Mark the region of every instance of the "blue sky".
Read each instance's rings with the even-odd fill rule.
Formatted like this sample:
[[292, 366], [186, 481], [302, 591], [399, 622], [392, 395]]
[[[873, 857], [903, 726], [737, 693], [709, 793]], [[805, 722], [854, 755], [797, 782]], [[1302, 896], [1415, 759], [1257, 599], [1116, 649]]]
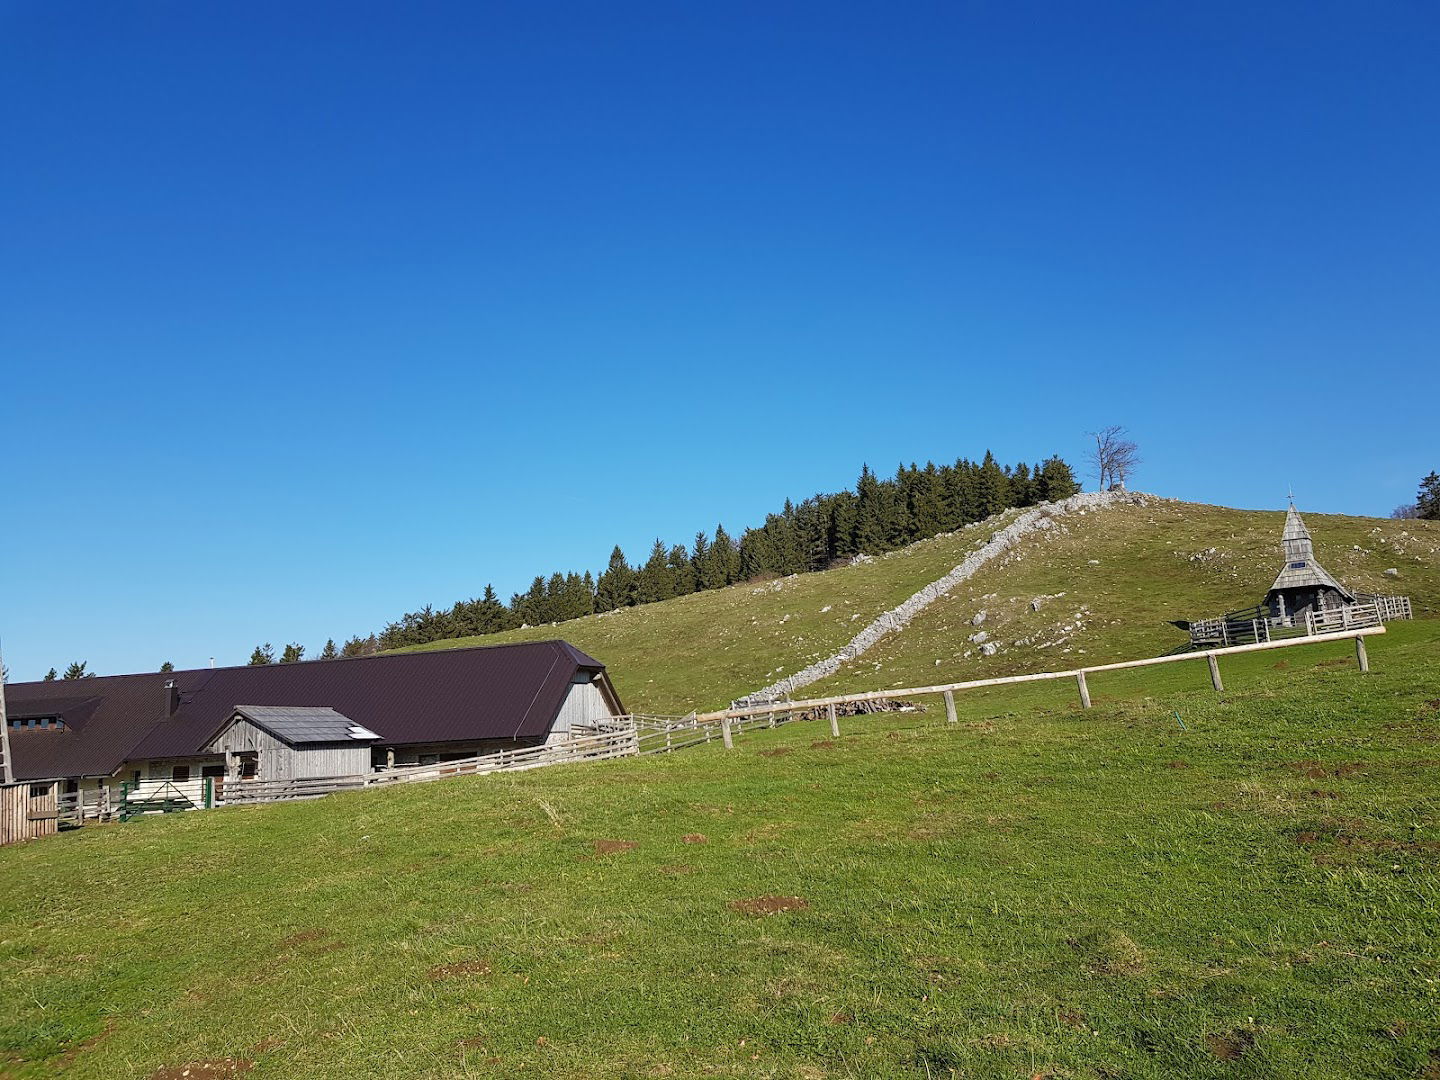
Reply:
[[1303, 508], [1384, 515], [1440, 460], [1429, 414], [1436, 396], [1440, 292], [1440, 14], [1432, 4], [1038, 5], [1007, 2], [923, 5], [5, 3], [0, 8], [0, 209], [0, 363], [7, 526], [0, 537], [0, 635], [15, 679], [82, 657], [101, 672], [242, 662], [257, 641], [321, 643], [377, 628], [402, 611], [477, 594], [489, 580], [507, 597], [541, 570], [599, 568], [617, 541], [632, 555], [723, 521], [736, 532], [784, 500], [851, 484], [860, 466], [972, 456], [1081, 458], [1087, 428], [1126, 424], [1146, 458], [1136, 486], [1177, 497], [1251, 507], [1279, 507], [1290, 484]]

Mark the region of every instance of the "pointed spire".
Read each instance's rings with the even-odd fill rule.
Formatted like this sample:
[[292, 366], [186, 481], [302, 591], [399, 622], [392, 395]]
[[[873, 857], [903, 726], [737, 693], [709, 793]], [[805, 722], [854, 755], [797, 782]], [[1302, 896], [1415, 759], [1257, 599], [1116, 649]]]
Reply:
[[1313, 548], [1312, 539], [1304, 522], [1292, 502], [1287, 512], [1284, 529], [1282, 533], [1282, 549], [1288, 562], [1313, 560]]

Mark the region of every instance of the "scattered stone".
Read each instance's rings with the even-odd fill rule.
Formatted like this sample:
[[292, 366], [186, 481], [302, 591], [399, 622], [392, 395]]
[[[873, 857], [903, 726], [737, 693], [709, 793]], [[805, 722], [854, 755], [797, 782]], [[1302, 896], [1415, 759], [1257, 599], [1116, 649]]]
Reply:
[[968, 640], [973, 644], [981, 644], [988, 640], [989, 636], [988, 632], [984, 631], [980, 631], [970, 636]]
[[972, 619], [971, 622], [972, 626], [978, 627], [986, 621], [988, 613], [984, 610], [980, 610]]
[[1100, 565], [1099, 560], [1095, 559], [1090, 559], [1087, 564], [1091, 566], [1096, 566]]
[[828, 604], [820, 609], [820, 613], [824, 614], [830, 612], [832, 609], [833, 605]]
[[1399, 572], [1398, 568], [1392, 568], [1387, 568], [1384, 572], [1385, 576], [1395, 578], [1399, 576]]
[[987, 657], [995, 655], [999, 649], [999, 644], [992, 642], [988, 642], [980, 646], [982, 655]]

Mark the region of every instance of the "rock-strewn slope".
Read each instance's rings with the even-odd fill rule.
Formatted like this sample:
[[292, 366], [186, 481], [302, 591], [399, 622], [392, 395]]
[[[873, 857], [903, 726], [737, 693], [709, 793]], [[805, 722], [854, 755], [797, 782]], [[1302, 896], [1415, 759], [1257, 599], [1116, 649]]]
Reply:
[[883, 613], [867, 625], [840, 650], [738, 700], [736, 706], [763, 704], [793, 696], [796, 691], [833, 675], [846, 663], [860, 656], [887, 635], [903, 628], [937, 599], [944, 597], [994, 559], [1004, 554], [1024, 538], [1044, 534], [1054, 527], [1054, 518], [1103, 510], [1121, 504], [1143, 506], [1155, 498], [1144, 494], [1125, 492], [1079, 493], [1057, 503], [1048, 503], [1026, 510], [942, 577], [916, 592], [899, 605]]

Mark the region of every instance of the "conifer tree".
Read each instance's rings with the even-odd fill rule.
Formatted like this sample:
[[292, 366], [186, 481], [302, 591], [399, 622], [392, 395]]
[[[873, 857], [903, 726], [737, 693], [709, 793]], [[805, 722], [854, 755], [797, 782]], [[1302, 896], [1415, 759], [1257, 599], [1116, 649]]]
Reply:
[[270, 664], [274, 662], [274, 650], [269, 642], [255, 648], [248, 663], [251, 666], [258, 666]]
[[678, 544], [670, 549], [667, 560], [676, 596], [688, 595], [696, 591], [696, 580], [694, 568], [684, 544]]
[[293, 642], [286, 645], [281, 655], [280, 664], [299, 663], [303, 658], [305, 650], [303, 646]]
[[338, 659], [339, 651], [333, 638], [327, 638], [326, 642], [319, 657], [320, 661]]
[[43, 678], [43, 681], [56, 681], [58, 678], [58, 671], [52, 666]]
[[1079, 491], [1080, 486], [1076, 481], [1071, 467], [1058, 456], [1054, 456], [1044, 461], [1037, 471], [1035, 485], [1035, 499], [1042, 502], [1057, 501], [1067, 498]]
[[657, 538], [654, 542], [647, 561], [637, 575], [636, 596], [636, 603], [645, 603], [661, 601], [672, 598], [675, 594], [675, 586], [669, 563], [669, 553], [661, 539]]
[[1416, 505], [1417, 514], [1420, 519], [1433, 520], [1440, 519], [1440, 475], [1433, 471], [1422, 479], [1417, 492]]
[[63, 676], [63, 680], [76, 680], [93, 677], [94, 673], [87, 670], [88, 661], [75, 661], [68, 666]]
[[169, 661], [163, 662], [159, 669], [159, 673], [172, 673], [175, 669], [173, 664]]
[[718, 524], [710, 551], [710, 562], [712, 566], [711, 579], [717, 583], [710, 588], [721, 588], [733, 583], [739, 579], [740, 565], [738, 549], [722, 525]]
[[616, 545], [612, 551], [607, 568], [600, 576], [596, 584], [596, 611], [606, 612], [630, 605], [634, 602], [634, 571], [629, 565], [620, 546]]
[[704, 531], [696, 532], [691, 551], [691, 560], [695, 581], [695, 591], [702, 591], [710, 587], [706, 584], [707, 578], [707, 568], [710, 557], [710, 543], [707, 535]]
[[866, 463], [856, 485], [856, 508], [853, 543], [856, 550], [869, 554], [877, 554], [885, 550], [887, 526], [883, 492], [880, 483]]
[[991, 452], [987, 450], [979, 470], [977, 490], [979, 519], [988, 517], [1006, 508], [1008, 504], [1008, 485], [1006, 476]]

